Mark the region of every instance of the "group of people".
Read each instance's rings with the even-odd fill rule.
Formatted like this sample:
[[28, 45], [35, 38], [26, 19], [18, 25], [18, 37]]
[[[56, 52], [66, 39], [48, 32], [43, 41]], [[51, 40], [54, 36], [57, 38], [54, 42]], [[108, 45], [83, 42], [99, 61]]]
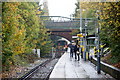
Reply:
[[75, 60], [78, 60], [79, 62], [80, 58], [80, 45], [78, 45], [75, 43], [71, 43], [67, 46], [70, 48], [70, 57], [73, 57], [73, 54], [75, 56]]

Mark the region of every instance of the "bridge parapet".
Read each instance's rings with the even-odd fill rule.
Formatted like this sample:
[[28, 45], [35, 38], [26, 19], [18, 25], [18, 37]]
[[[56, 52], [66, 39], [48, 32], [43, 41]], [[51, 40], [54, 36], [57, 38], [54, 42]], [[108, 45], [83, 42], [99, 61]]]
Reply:
[[[78, 18], [71, 18], [59, 16], [39, 16], [41, 17], [46, 28], [51, 29], [79, 29], [80, 27], [80, 19]], [[90, 18], [82, 18], [82, 26], [84, 27], [87, 20], [88, 26], [92, 27], [90, 26], [94, 26], [95, 23], [93, 23], [97, 20]]]

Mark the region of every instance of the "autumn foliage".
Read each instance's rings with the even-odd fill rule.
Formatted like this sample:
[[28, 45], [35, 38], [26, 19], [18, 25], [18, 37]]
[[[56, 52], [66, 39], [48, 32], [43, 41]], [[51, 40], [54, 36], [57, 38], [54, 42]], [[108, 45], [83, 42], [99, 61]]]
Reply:
[[15, 65], [17, 55], [18, 56], [20, 56], [22, 58], [28, 58], [27, 56], [33, 55], [32, 50], [33, 49], [37, 48], [38, 49], [44, 49], [44, 51], [40, 50], [43, 51], [40, 53], [49, 53], [50, 49], [49, 47], [51, 42], [47, 33], [46, 32], [47, 30], [42, 23], [39, 16], [37, 14], [36, 16], [38, 10], [36, 9], [40, 6], [37, 5], [37, 3], [23, 2], [5, 2], [3, 3], [2, 4], [2, 38], [2, 55], [3, 71], [5, 67], [5, 71], [6, 70], [5, 66], [9, 67], [9, 65]]
[[120, 17], [119, 19], [120, 13], [120, 6], [119, 8], [120, 2], [110, 2], [108, 3], [101, 3], [100, 5], [100, 9], [99, 7], [100, 11], [99, 13], [100, 15], [100, 23], [101, 31], [100, 35], [101, 33], [101, 38], [102, 42], [107, 44], [110, 48], [112, 52], [111, 53], [112, 57], [110, 59], [112, 63], [116, 63], [120, 62]]
[[[108, 62], [115, 63], [119, 63], [120, 61], [120, 17], [119, 19], [120, 13], [120, 2], [82, 2], [84, 3], [80, 2], [79, 4], [79, 2], [75, 5], [77, 6], [75, 12], [75, 14], [74, 14], [76, 18], [81, 16], [79, 15], [81, 14], [79, 10], [81, 6], [82, 12], [82, 18], [91, 18], [96, 19], [98, 24], [97, 26], [93, 26], [94, 28], [99, 27], [100, 29], [100, 39], [101, 43], [103, 43], [107, 45], [107, 47], [109, 47], [111, 51], [111, 57], [108, 59], [106, 59], [110, 61]], [[93, 29], [89, 31], [92, 32], [94, 30], [95, 33], [95, 30]]]

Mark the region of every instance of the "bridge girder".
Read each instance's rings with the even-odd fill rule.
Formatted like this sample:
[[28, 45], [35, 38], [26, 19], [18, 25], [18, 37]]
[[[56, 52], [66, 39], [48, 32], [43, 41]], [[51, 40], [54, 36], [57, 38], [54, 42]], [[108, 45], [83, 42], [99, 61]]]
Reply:
[[[80, 18], [68, 18], [68, 17], [62, 17], [62, 16], [40, 16], [43, 19], [43, 22], [46, 28], [48, 28], [48, 29], [80, 29]], [[85, 26], [85, 24], [87, 20], [87, 23], [90, 23], [91, 22], [92, 23], [92, 22], [95, 22], [96, 20], [91, 18], [82, 18], [82, 23], [83, 23], [82, 26]], [[56, 20], [55, 18], [57, 18]], [[54, 19], [55, 19], [55, 20]]]

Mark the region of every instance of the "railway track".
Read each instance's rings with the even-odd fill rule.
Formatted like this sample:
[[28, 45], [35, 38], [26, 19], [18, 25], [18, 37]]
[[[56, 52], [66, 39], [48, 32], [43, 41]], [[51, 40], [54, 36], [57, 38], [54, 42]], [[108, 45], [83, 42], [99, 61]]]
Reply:
[[20, 78], [17, 80], [26, 80], [34, 78], [38, 78], [42, 80], [48, 80], [49, 78], [49, 76], [53, 69], [55, 64], [57, 63], [58, 59], [51, 59], [47, 60], [41, 64], [37, 66], [24, 75]]

